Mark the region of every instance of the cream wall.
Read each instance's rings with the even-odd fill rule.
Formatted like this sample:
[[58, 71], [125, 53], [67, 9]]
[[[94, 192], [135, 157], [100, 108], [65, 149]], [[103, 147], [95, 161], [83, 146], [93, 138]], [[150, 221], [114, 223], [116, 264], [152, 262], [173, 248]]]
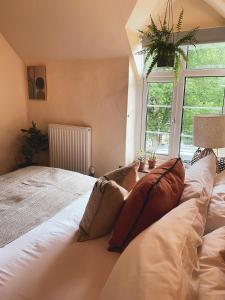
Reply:
[[9, 45], [1, 33], [0, 36], [0, 142], [1, 145], [0, 150], [0, 175], [15, 168], [17, 163], [17, 158], [19, 150], [20, 128], [23, 128], [27, 126], [27, 108], [25, 82], [25, 67], [22, 61], [15, 52]]
[[134, 160], [136, 156], [136, 153], [139, 149], [138, 148], [140, 137], [136, 134], [140, 132], [140, 123], [141, 125], [140, 119], [137, 113], [142, 110], [138, 107], [142, 104], [140, 92], [141, 90], [142, 77], [141, 79], [137, 74], [137, 69], [133, 57], [130, 57], [129, 62], [129, 78], [128, 93], [127, 116], [126, 139], [126, 164], [127, 164]]
[[92, 162], [96, 169], [96, 176], [101, 175], [108, 171], [118, 167], [125, 162], [126, 122], [128, 82], [128, 70], [129, 60], [127, 56], [119, 58], [95, 60], [55, 61], [50, 61], [46, 63], [47, 73], [47, 101], [36, 101], [32, 100], [28, 101], [29, 121], [34, 120], [41, 128], [47, 129], [47, 123], [55, 123], [79, 125], [92, 127]]

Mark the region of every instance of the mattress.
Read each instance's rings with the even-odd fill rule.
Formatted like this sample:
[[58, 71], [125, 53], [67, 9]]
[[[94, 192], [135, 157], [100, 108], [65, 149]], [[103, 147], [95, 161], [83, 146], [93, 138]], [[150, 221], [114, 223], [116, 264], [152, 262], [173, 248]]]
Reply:
[[118, 254], [107, 251], [108, 237], [80, 243], [76, 242], [76, 233], [90, 194], [90, 191], [84, 194], [54, 216], [2, 248], [0, 248], [0, 300], [7, 300], [84, 300], [93, 300], [97, 298], [102, 288], [118, 257]]

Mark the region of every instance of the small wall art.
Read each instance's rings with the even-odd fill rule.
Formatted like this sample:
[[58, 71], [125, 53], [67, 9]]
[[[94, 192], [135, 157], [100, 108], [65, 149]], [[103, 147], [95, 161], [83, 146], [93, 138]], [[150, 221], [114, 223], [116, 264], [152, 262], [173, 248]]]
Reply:
[[44, 66], [27, 66], [27, 73], [28, 85], [28, 89], [29, 99], [32, 100], [46, 100], [47, 98], [46, 78], [46, 67]]

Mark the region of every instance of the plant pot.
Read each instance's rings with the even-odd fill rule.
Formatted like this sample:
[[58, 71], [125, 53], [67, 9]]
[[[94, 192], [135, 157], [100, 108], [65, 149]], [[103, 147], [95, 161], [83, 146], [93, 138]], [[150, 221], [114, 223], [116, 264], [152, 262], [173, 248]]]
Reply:
[[160, 55], [157, 62], [157, 67], [168, 67], [172, 68], [174, 67], [175, 57], [173, 54], [163, 53], [165, 54]]
[[156, 160], [148, 160], [148, 165], [150, 170], [151, 169], [155, 168], [156, 162]]
[[145, 162], [140, 162], [139, 169], [137, 170], [142, 171], [143, 171], [145, 167]]

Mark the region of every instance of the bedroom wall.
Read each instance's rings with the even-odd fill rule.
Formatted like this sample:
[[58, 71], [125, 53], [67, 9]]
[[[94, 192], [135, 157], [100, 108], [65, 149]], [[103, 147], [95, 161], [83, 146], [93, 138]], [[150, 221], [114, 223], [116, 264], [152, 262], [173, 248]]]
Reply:
[[79, 125], [92, 127], [92, 162], [96, 169], [96, 175], [98, 176], [117, 167], [125, 162], [126, 122], [128, 82], [128, 73], [129, 57], [121, 57], [117, 58], [96, 60], [55, 61], [49, 61], [46, 63], [47, 73], [47, 101], [28, 101], [29, 121], [33, 120], [39, 124], [43, 129], [47, 129], [47, 123], [55, 123]]
[[1, 146], [0, 153], [0, 175], [14, 169], [16, 167], [19, 148], [20, 132], [20, 128], [27, 126], [27, 107], [25, 83], [25, 67], [22, 61], [8, 43], [0, 32], [0, 107], [0, 141]]

